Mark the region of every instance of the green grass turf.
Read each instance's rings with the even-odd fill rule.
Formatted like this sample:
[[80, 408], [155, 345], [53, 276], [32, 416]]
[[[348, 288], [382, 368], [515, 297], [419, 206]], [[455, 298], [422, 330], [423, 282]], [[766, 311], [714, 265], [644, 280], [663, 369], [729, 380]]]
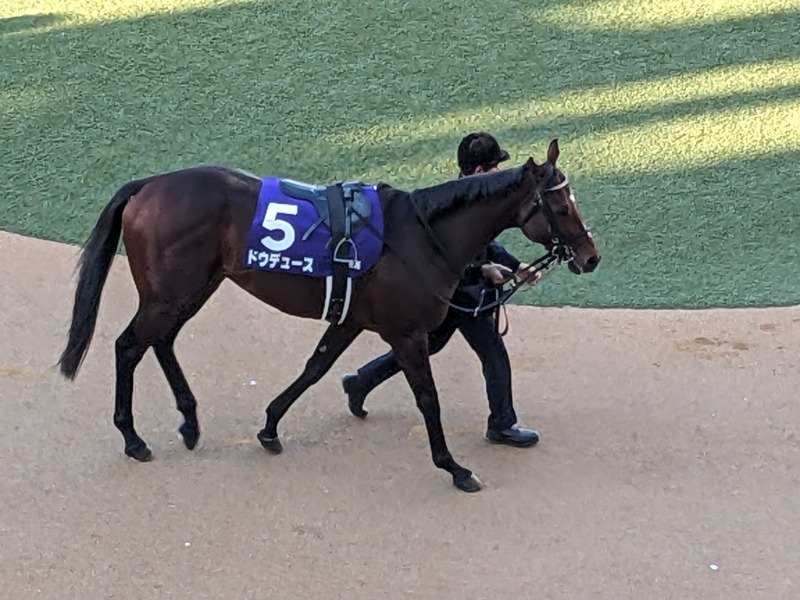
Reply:
[[[468, 130], [485, 129], [496, 134], [518, 165], [530, 155], [543, 161], [549, 139], [560, 138], [561, 166], [572, 179], [581, 209], [594, 231], [604, 259], [595, 274], [577, 277], [561, 268], [515, 301], [545, 305], [671, 307], [776, 305], [800, 303], [800, 3], [796, 1], [683, 0], [643, 3], [632, 0], [498, 0], [478, 5], [468, 1], [301, 0], [233, 3], [208, 0], [0, 0], [0, 228], [72, 243], [83, 243], [104, 204], [122, 182], [152, 173], [202, 163], [224, 163], [256, 172], [319, 182], [353, 177], [412, 189], [454, 176], [456, 143]], [[539, 255], [516, 231], [501, 237], [522, 259]]]

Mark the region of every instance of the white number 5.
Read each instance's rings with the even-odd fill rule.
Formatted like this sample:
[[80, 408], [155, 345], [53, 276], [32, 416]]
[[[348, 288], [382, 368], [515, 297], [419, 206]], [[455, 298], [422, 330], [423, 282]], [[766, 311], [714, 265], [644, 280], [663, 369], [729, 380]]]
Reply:
[[294, 205], [278, 203], [270, 203], [267, 208], [262, 224], [265, 229], [272, 231], [282, 231], [283, 237], [277, 240], [269, 236], [262, 238], [261, 242], [267, 249], [279, 252], [287, 249], [291, 247], [295, 240], [295, 232], [290, 223], [277, 217], [282, 214], [289, 215], [297, 215], [298, 211], [298, 207]]

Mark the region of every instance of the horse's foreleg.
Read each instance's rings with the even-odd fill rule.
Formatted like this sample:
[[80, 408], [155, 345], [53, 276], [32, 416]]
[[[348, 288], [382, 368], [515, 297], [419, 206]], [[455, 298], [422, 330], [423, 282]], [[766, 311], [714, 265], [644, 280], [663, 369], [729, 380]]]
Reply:
[[451, 474], [455, 487], [467, 492], [475, 492], [481, 489], [481, 483], [471, 471], [459, 465], [448, 450], [441, 421], [439, 400], [432, 374], [429, 360], [427, 335], [423, 332], [418, 335], [404, 338], [392, 345], [414, 395], [418, 407], [423, 416], [427, 430], [433, 461], [435, 465]]
[[266, 423], [264, 428], [258, 433], [257, 437], [264, 448], [273, 453], [280, 453], [282, 448], [277, 432], [278, 423], [291, 406], [307, 388], [316, 383], [325, 375], [338, 358], [363, 330], [345, 325], [341, 327], [329, 326], [316, 348], [313, 355], [309, 358], [301, 375], [287, 388], [269, 404], [266, 410]]

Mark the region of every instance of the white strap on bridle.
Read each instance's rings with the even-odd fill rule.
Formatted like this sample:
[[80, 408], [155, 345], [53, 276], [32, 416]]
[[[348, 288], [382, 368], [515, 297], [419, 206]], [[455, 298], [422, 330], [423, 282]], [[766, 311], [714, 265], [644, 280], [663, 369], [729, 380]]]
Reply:
[[565, 180], [555, 186], [551, 187], [543, 191], [548, 192], [556, 191], [565, 187], [569, 184], [568, 178], [565, 176]]

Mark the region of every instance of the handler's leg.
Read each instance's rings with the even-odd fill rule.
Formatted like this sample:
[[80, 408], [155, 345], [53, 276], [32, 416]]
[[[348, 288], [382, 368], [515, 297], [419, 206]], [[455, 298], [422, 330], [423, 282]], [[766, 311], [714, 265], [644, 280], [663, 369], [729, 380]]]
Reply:
[[[360, 418], [365, 418], [369, 412], [362, 409], [367, 395], [375, 388], [401, 371], [394, 352], [390, 351], [363, 366], [354, 374], [347, 374], [342, 377], [342, 385], [345, 392], [348, 396], [348, 405], [352, 414]], [[451, 310], [439, 327], [428, 334], [429, 355], [433, 355], [439, 352], [449, 341], [456, 329], [458, 321], [458, 315], [454, 315]]]
[[496, 330], [494, 319], [492, 313], [483, 313], [475, 317], [463, 319], [459, 326], [459, 330], [481, 361], [490, 411], [488, 420], [486, 438], [491, 442], [505, 444], [518, 447], [529, 447], [539, 442], [539, 435], [536, 430], [519, 427], [513, 404], [510, 361], [502, 338]]

